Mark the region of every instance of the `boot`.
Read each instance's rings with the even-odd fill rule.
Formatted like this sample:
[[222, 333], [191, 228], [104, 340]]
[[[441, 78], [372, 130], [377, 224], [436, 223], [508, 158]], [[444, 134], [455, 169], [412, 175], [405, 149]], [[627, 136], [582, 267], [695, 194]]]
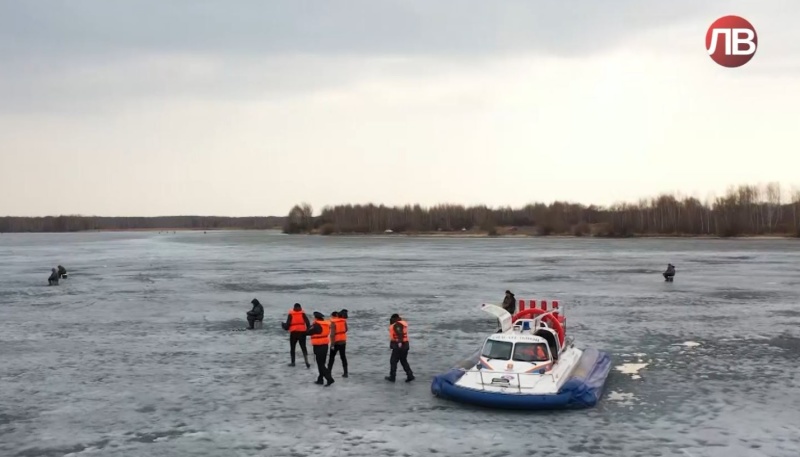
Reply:
[[408, 383], [409, 382], [413, 381], [415, 378], [413, 374], [411, 375], [409, 375], [405, 381], [406, 382]]
[[388, 377], [383, 378], [387, 381], [391, 382], [395, 382], [395, 378], [390, 376], [386, 376]]

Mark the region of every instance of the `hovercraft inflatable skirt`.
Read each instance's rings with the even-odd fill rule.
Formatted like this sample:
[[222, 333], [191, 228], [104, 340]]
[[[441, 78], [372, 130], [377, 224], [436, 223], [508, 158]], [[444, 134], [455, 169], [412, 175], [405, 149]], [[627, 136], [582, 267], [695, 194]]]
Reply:
[[447, 372], [434, 377], [431, 387], [432, 394], [437, 397], [459, 402], [492, 408], [526, 410], [563, 409], [576, 409], [594, 407], [602, 395], [604, 385], [611, 367], [611, 359], [608, 353], [594, 349], [586, 349], [583, 353], [570, 377], [555, 394], [529, 394], [512, 391], [505, 393], [469, 388], [457, 385], [458, 380], [466, 373], [460, 368], [454, 368]]

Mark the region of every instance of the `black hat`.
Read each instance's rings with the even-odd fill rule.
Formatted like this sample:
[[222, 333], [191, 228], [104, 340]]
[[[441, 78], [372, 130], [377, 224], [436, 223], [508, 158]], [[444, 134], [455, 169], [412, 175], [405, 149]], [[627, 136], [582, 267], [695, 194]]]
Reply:
[[255, 298], [251, 301], [251, 304], [257, 305], [255, 304], [260, 304], [259, 301]]
[[337, 311], [333, 311], [331, 314], [331, 317], [339, 317], [339, 313]]
[[295, 303], [293, 307], [295, 311], [296, 310], [301, 310], [302, 308], [300, 304], [299, 303]]
[[393, 322], [400, 319], [400, 318], [399, 314], [395, 313], [396, 314], [392, 314], [390, 318], [390, 322]]
[[341, 309], [343, 310], [339, 311], [339, 316], [346, 318], [347, 318], [348, 314], [348, 310], [346, 309]]
[[313, 311], [313, 316], [317, 319], [324, 319], [324, 314], [320, 313], [322, 312], [315, 311], [314, 313]]

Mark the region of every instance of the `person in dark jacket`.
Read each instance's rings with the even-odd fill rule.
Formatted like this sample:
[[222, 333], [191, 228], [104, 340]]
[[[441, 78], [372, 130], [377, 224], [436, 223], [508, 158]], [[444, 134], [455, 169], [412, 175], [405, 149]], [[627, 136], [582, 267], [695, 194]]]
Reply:
[[415, 378], [411, 368], [407, 360], [407, 356], [409, 351], [408, 324], [397, 314], [393, 314], [390, 318], [390, 324], [389, 328], [390, 338], [390, 348], [392, 351], [390, 359], [390, 375], [384, 378], [390, 382], [395, 382], [398, 361], [402, 366], [407, 376], [406, 382], [412, 382]]
[[51, 274], [48, 279], [48, 285], [58, 285], [59, 283], [59, 276], [57, 271], [55, 267], [51, 269]]
[[299, 343], [307, 369], [311, 368], [308, 359], [308, 354], [306, 344], [306, 332], [311, 326], [307, 315], [303, 312], [302, 307], [299, 303], [295, 303], [292, 310], [289, 311], [286, 322], [282, 323], [282, 328], [290, 333], [290, 352], [291, 362], [288, 366], [295, 366], [295, 350], [298, 343]]
[[676, 272], [675, 271], [675, 266], [670, 263], [667, 268], [667, 269], [663, 274], [665, 281], [669, 282], [673, 282], [674, 277]]
[[504, 299], [501, 306], [513, 316], [515, 314], [516, 306], [516, 300], [514, 294], [508, 290], [506, 290]]
[[327, 369], [331, 371], [337, 354], [339, 355], [342, 363], [343, 371], [342, 377], [348, 378], [348, 365], [346, 356], [347, 326], [347, 310], [345, 309], [336, 313], [335, 310], [331, 315], [331, 321], [335, 323], [335, 326], [332, 326], [332, 332], [331, 345]]
[[247, 312], [248, 329], [254, 329], [254, 325], [256, 321], [263, 322], [264, 311], [263, 307], [258, 300], [254, 298], [251, 302], [253, 308]]
[[57, 267], [58, 274], [60, 279], [66, 279], [67, 277], [67, 273], [66, 269], [63, 266], [59, 265]]
[[323, 384], [323, 379], [327, 380], [326, 387], [331, 385], [335, 382], [326, 366], [326, 358], [328, 354], [332, 323], [330, 321], [326, 321], [323, 314], [318, 311], [313, 313], [315, 319], [311, 326], [306, 332], [307, 336], [311, 336], [311, 341], [318, 369], [318, 377], [315, 384]]

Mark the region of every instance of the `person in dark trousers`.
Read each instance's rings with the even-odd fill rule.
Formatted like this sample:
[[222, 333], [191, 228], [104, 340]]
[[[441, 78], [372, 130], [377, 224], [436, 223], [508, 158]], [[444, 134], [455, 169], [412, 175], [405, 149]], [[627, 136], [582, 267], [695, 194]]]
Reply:
[[408, 324], [397, 314], [393, 314], [390, 318], [389, 334], [390, 340], [390, 347], [392, 351], [390, 359], [390, 375], [384, 378], [388, 381], [395, 382], [398, 361], [402, 365], [407, 377], [405, 382], [412, 382], [415, 378], [407, 359], [407, 355], [409, 351]]
[[59, 265], [57, 267], [58, 275], [60, 279], [67, 279], [67, 272], [65, 268], [63, 266]]
[[323, 384], [323, 379], [327, 380], [326, 387], [331, 385], [335, 382], [326, 366], [326, 358], [328, 354], [332, 323], [324, 319], [324, 315], [318, 311], [313, 313], [315, 320], [311, 326], [305, 333], [311, 337], [311, 341], [318, 369], [318, 377], [315, 384]]
[[249, 311], [247, 313], [248, 329], [254, 329], [254, 325], [257, 320], [263, 322], [264, 311], [263, 307], [258, 300], [254, 298], [251, 302], [253, 308]]
[[516, 300], [514, 294], [508, 290], [506, 290], [504, 299], [501, 306], [513, 316], [515, 314], [516, 306]]
[[675, 271], [675, 266], [670, 263], [667, 268], [667, 269], [663, 274], [664, 277], [666, 282], [673, 282], [674, 277], [676, 272]]
[[292, 310], [289, 311], [286, 322], [282, 324], [283, 329], [289, 332], [290, 336], [290, 350], [291, 362], [288, 366], [295, 366], [295, 352], [297, 344], [299, 343], [307, 369], [310, 368], [306, 343], [306, 332], [311, 326], [308, 318], [302, 309], [302, 307], [299, 303], [295, 303]]
[[48, 279], [48, 285], [58, 285], [59, 283], [59, 276], [57, 271], [55, 267], [51, 269], [51, 274]]
[[346, 355], [346, 349], [347, 333], [348, 329], [346, 320], [347, 318], [347, 310], [331, 313], [331, 320], [334, 325], [332, 328], [332, 343], [327, 368], [329, 372], [331, 371], [337, 354], [339, 354], [341, 359], [343, 370], [343, 377], [348, 378], [348, 367]]

